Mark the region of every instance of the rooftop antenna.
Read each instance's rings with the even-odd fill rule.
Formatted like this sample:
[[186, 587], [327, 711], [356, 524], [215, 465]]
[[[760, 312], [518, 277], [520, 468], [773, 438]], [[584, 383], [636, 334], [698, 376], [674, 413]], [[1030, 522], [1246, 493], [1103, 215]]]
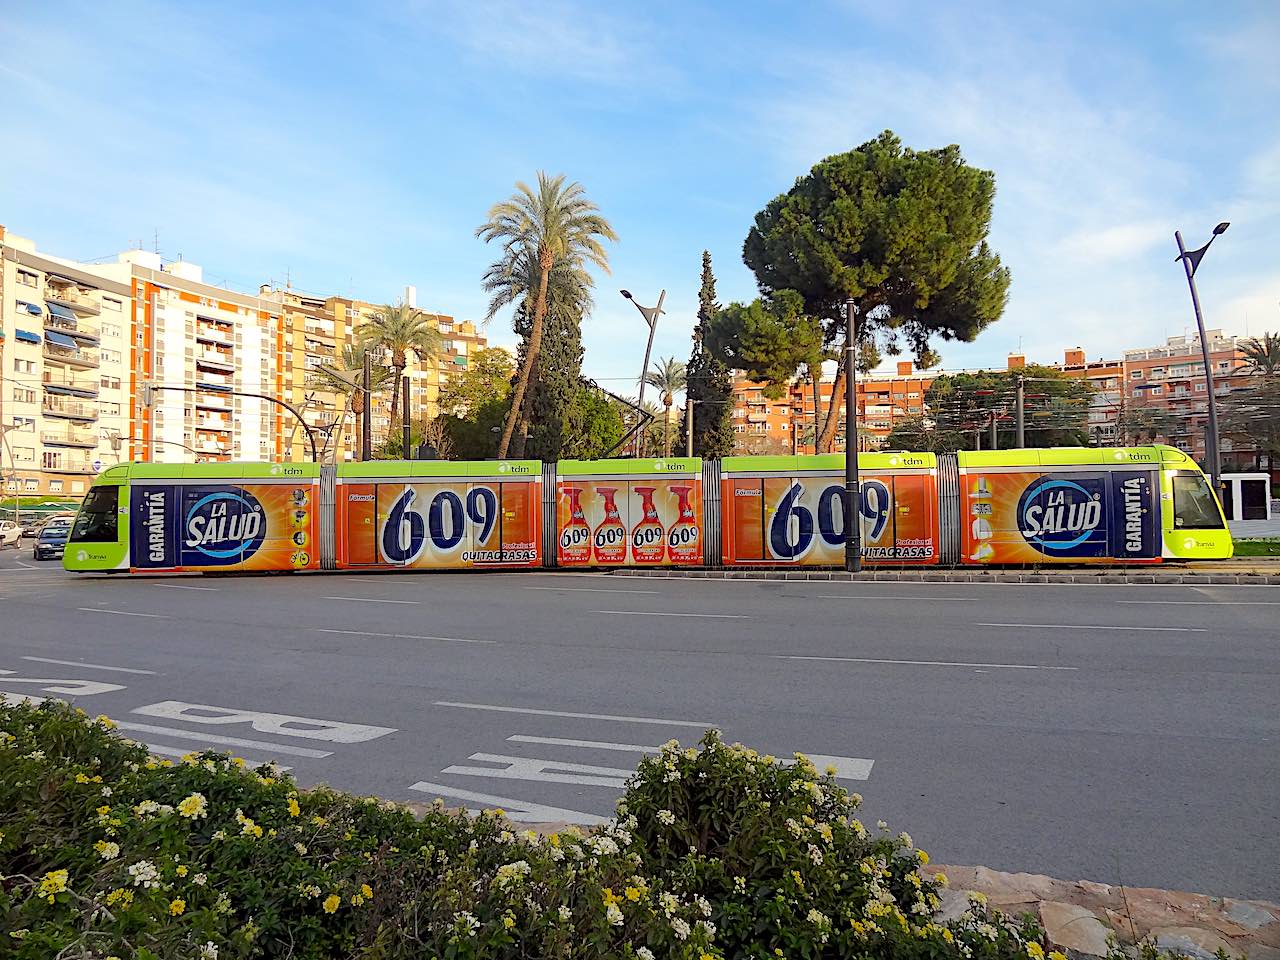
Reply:
[[154, 228], [153, 245], [153, 252], [159, 255], [158, 234], [158, 227]]

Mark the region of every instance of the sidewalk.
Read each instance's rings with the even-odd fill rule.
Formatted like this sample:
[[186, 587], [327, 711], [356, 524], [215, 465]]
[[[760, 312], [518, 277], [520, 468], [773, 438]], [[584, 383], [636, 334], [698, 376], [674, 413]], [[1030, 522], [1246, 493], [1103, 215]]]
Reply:
[[1242, 558], [1226, 561], [1158, 564], [1146, 567], [1095, 567], [1043, 568], [994, 570], [982, 568], [926, 569], [871, 569], [858, 574], [828, 569], [732, 569], [625, 568], [612, 571], [612, 576], [687, 579], [951, 582], [977, 583], [1132, 584], [1202, 584], [1280, 585], [1280, 558]]

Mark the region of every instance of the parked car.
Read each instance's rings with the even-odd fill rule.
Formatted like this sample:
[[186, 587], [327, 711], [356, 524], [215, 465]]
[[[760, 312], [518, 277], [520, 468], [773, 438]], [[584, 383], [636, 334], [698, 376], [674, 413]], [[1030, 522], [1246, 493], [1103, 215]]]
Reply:
[[67, 520], [49, 522], [40, 531], [33, 546], [33, 559], [37, 560], [60, 559], [63, 555], [65, 547], [71, 533], [71, 525]]
[[0, 549], [11, 547], [17, 549], [23, 532], [21, 527], [15, 522], [10, 520], [0, 521]]

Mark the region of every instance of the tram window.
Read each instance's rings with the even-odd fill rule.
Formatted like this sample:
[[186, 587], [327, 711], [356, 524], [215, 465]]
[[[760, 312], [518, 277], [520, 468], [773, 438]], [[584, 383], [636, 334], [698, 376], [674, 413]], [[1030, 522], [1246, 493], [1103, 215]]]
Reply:
[[1173, 478], [1174, 523], [1177, 529], [1221, 529], [1224, 525], [1220, 511], [1204, 475], [1190, 472], [1178, 472]]
[[115, 486], [102, 486], [91, 489], [82, 504], [70, 537], [70, 542], [86, 542], [91, 543], [116, 542], [118, 538], [118, 516], [117, 505], [119, 488]]

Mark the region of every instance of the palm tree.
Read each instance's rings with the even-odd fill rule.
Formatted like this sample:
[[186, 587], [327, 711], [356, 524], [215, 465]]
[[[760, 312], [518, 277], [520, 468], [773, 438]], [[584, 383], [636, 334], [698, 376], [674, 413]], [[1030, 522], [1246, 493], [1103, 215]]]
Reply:
[[394, 306], [384, 306], [375, 311], [360, 329], [360, 341], [366, 347], [390, 355], [394, 380], [390, 414], [391, 426], [395, 427], [398, 417], [401, 381], [406, 365], [408, 352], [412, 352], [420, 363], [434, 362], [443, 352], [443, 337], [427, 314], [404, 303], [399, 303]]
[[685, 389], [686, 383], [686, 364], [671, 358], [660, 358], [654, 366], [644, 377], [644, 383], [660, 391], [662, 402], [665, 408], [663, 415], [663, 440], [664, 456], [669, 457], [671, 453], [670, 436], [670, 418], [671, 408], [674, 402], [674, 392]]
[[[608, 273], [608, 257], [600, 239], [617, 240], [616, 234], [577, 182], [566, 184], [563, 174], [551, 177], [539, 170], [536, 191], [519, 181], [512, 197], [491, 207], [487, 221], [477, 229], [476, 236], [486, 241], [501, 240], [504, 254], [490, 269], [487, 279], [496, 270], [514, 277], [536, 264], [538, 276], [526, 346], [498, 450], [498, 458], [506, 457], [517, 422], [521, 417], [531, 373], [538, 359], [547, 307], [547, 292], [552, 272], [557, 263], [565, 262], [580, 270], [588, 260]], [[532, 290], [524, 292], [526, 302]]]
[[1280, 334], [1272, 333], [1266, 333], [1260, 338], [1255, 338], [1243, 344], [1242, 350], [1248, 362], [1244, 372], [1258, 373], [1265, 377], [1280, 376]]
[[390, 369], [377, 363], [371, 364], [371, 383], [366, 385], [360, 382], [363, 375], [364, 357], [369, 348], [363, 343], [343, 345], [341, 362], [330, 369], [318, 368], [312, 371], [306, 385], [311, 388], [324, 390], [344, 397], [343, 411], [339, 423], [339, 434], [335, 446], [335, 451], [342, 448], [342, 435], [348, 410], [354, 415], [357, 426], [357, 447], [361, 447], [359, 433], [363, 423], [362, 415], [366, 401], [366, 390], [373, 392], [384, 386], [393, 374]]

